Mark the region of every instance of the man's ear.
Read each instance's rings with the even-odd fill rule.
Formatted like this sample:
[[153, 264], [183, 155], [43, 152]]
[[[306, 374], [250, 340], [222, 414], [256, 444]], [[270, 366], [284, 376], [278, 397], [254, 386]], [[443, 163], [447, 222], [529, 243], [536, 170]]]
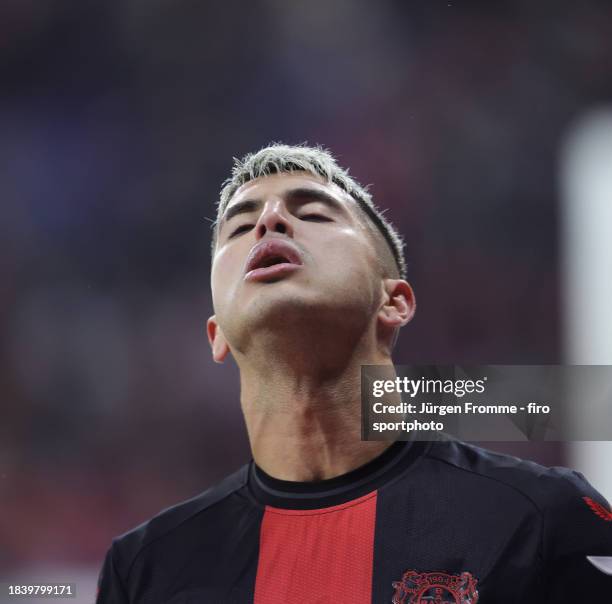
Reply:
[[207, 321], [207, 334], [214, 361], [218, 363], [222, 363], [229, 352], [229, 347], [223, 333], [216, 320], [216, 316], [212, 315]]
[[382, 326], [391, 329], [399, 328], [405, 325], [413, 318], [416, 308], [416, 303], [413, 289], [407, 281], [400, 279], [383, 279], [384, 296], [383, 303], [378, 312], [378, 319]]

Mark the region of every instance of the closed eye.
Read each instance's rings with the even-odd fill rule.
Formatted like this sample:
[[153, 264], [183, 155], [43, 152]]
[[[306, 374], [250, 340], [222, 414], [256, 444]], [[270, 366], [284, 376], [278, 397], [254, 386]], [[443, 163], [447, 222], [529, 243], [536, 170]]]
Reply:
[[328, 222], [333, 220], [331, 219], [326, 216], [318, 214], [306, 214], [299, 217], [301, 221], [302, 220], [321, 222]]
[[229, 238], [236, 236], [248, 231], [253, 228], [254, 225], [250, 224], [244, 224], [234, 229], [236, 230], [232, 231], [228, 237]]

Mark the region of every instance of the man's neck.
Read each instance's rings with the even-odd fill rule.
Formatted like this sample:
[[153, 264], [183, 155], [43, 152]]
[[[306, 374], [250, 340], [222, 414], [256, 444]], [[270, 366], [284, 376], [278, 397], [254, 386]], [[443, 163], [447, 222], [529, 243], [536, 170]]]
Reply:
[[241, 363], [241, 400], [254, 460], [263, 471], [276, 478], [291, 481], [314, 481], [332, 478], [348, 472], [377, 457], [390, 445], [386, 442], [366, 442], [361, 440], [361, 423], [360, 370], [362, 364], [390, 364], [390, 360], [376, 354], [356, 355], [333, 367], [313, 363], [305, 373], [303, 363], [293, 366], [288, 362], [272, 371], [263, 371], [257, 364]]

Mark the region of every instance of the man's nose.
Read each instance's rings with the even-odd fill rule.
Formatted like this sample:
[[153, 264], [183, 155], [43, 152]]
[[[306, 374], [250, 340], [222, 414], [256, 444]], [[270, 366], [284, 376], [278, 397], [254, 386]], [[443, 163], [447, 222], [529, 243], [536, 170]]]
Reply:
[[264, 206], [255, 226], [256, 238], [261, 239], [267, 233], [281, 233], [293, 237], [293, 230], [285, 209], [281, 201], [269, 201]]

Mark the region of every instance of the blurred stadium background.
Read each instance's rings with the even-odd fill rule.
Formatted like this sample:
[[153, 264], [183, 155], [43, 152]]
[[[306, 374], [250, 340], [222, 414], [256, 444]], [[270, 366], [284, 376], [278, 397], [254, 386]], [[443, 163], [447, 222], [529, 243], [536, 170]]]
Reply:
[[[212, 311], [209, 290], [209, 226], [220, 185], [235, 157], [274, 141], [319, 143], [330, 148], [361, 182], [373, 184], [373, 195], [406, 237], [410, 279], [420, 302], [416, 319], [403, 333], [396, 354], [397, 363], [612, 363], [609, 325], [584, 313], [573, 281], [587, 265], [587, 256], [574, 256], [563, 216], [575, 216], [589, 183], [589, 133], [609, 132], [593, 155], [611, 158], [598, 172], [608, 187], [597, 207], [611, 205], [612, 133], [588, 120], [593, 111], [605, 122], [612, 102], [612, 4], [596, 0], [495, 3], [447, 1], [213, 2], [142, 0], [40, 3], [33, 0], [4, 0], [0, 5], [0, 258], [2, 339], [0, 345], [0, 580], [78, 580], [80, 602], [92, 602], [96, 575], [111, 538], [169, 505], [200, 492], [248, 459], [249, 452], [239, 406], [237, 372], [231, 363], [218, 367], [210, 358], [203, 325]], [[548, 464], [593, 466], [594, 484], [603, 490], [608, 463], [596, 465], [602, 454], [556, 445], [496, 445], [492, 446]], [[595, 254], [589, 299], [610, 290], [611, 259]], [[588, 339], [581, 349], [568, 334], [605, 334], [594, 356]], [[577, 237], [590, 241], [589, 226], [581, 222]]]

